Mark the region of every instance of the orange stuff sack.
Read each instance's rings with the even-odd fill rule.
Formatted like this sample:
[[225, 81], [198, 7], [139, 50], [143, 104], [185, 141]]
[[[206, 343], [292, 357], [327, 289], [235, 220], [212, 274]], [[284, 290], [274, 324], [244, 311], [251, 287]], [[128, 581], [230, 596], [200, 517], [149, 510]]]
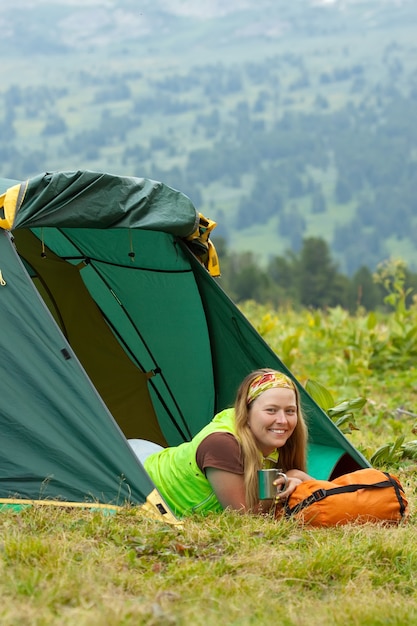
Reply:
[[408, 502], [405, 496], [403, 488], [398, 479], [394, 476], [376, 469], [371, 468], [360, 470], [343, 475], [331, 481], [317, 480], [309, 480], [298, 485], [287, 501], [282, 512], [285, 516], [294, 518], [306, 524], [317, 527], [335, 526], [351, 523], [384, 522], [391, 524], [398, 524], [408, 517]]

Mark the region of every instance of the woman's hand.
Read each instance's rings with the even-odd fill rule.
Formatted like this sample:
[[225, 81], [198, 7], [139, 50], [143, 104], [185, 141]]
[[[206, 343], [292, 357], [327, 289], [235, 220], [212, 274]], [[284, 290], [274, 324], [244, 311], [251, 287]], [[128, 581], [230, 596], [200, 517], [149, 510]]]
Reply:
[[[285, 501], [293, 492], [298, 485], [303, 482], [312, 478], [309, 475], [299, 470], [289, 470], [286, 474], [286, 479], [282, 476], [278, 477], [273, 484], [277, 486], [278, 491], [277, 496], [278, 501]], [[283, 487], [282, 491], [278, 490]]]

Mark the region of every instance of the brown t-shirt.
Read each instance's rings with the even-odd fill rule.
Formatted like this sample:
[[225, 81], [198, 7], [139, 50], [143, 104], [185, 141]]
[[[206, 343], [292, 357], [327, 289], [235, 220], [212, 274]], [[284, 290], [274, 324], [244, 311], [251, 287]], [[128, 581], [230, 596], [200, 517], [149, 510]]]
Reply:
[[225, 432], [216, 432], [209, 435], [199, 444], [196, 454], [196, 461], [200, 470], [205, 473], [206, 468], [210, 467], [227, 471], [236, 474], [244, 475], [244, 470], [240, 444], [233, 434]]

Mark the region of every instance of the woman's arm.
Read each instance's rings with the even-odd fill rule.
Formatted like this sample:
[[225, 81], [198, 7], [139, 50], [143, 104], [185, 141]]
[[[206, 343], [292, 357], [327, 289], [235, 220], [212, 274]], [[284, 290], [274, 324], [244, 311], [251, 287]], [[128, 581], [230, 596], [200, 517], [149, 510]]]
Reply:
[[[214, 468], [208, 467], [206, 470], [206, 476], [210, 483], [217, 498], [224, 509], [229, 508], [243, 513], [247, 513], [244, 480], [243, 475], [230, 472]], [[307, 474], [299, 470], [290, 470], [286, 473], [288, 481], [286, 489], [278, 494], [283, 501], [293, 492], [297, 485], [312, 478]], [[284, 481], [283, 477], [276, 480], [277, 486], [282, 485]], [[263, 508], [268, 509], [266, 501], [264, 507], [260, 507], [260, 511]], [[270, 504], [273, 504], [271, 500]]]
[[207, 478], [210, 483], [217, 498], [224, 509], [229, 508], [245, 513], [246, 511], [246, 500], [245, 493], [244, 478], [242, 474], [237, 474], [223, 470], [210, 467], [206, 467], [206, 474]]

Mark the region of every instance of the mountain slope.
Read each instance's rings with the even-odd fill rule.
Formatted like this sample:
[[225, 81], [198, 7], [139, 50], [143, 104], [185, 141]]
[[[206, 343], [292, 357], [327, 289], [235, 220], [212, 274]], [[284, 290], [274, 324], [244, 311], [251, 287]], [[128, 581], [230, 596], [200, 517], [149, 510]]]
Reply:
[[0, 64], [1, 152], [0, 175], [20, 179], [46, 170], [83, 168], [159, 178], [189, 194], [199, 209], [220, 222], [217, 230], [234, 250], [250, 250], [264, 259], [299, 247], [303, 236], [324, 236], [344, 270], [351, 272], [362, 263], [372, 267], [389, 254], [401, 254], [415, 268], [414, 245], [417, 232], [416, 188], [414, 183], [417, 76], [414, 37], [417, 7], [413, 1], [368, 0], [329, 2], [253, 0], [223, 2], [212, 0], [198, 3], [188, 0], [132, 1], [65, 0], [61, 2], [19, 0], [14, 5], [0, 6], [0, 51], [7, 62]]

